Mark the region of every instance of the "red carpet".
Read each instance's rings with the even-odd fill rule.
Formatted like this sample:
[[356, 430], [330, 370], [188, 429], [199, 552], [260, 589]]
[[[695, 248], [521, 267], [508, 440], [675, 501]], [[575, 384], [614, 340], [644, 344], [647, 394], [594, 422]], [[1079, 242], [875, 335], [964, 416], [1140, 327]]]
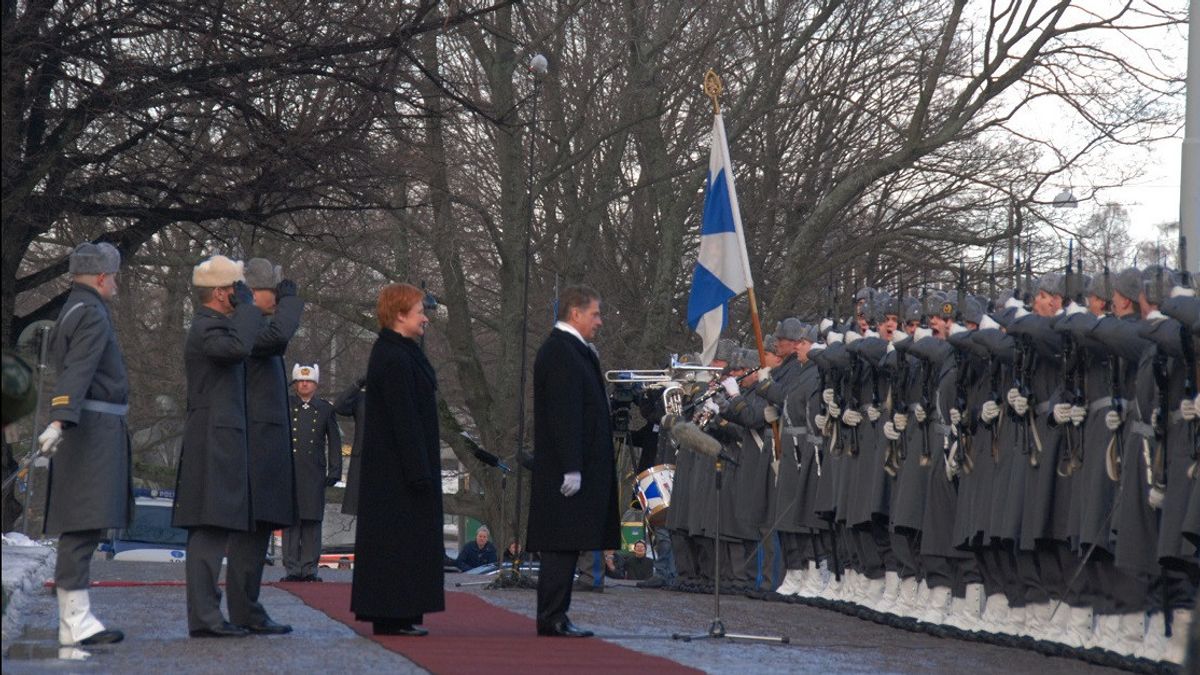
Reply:
[[283, 583], [275, 586], [295, 595], [308, 605], [349, 626], [359, 634], [435, 673], [512, 673], [619, 672], [638, 670], [659, 673], [693, 673], [697, 671], [660, 657], [644, 654], [595, 638], [580, 639], [537, 637], [533, 619], [494, 606], [471, 594], [446, 591], [446, 612], [426, 615], [424, 626], [431, 634], [420, 638], [371, 635], [371, 623], [357, 622], [350, 610], [350, 583]]

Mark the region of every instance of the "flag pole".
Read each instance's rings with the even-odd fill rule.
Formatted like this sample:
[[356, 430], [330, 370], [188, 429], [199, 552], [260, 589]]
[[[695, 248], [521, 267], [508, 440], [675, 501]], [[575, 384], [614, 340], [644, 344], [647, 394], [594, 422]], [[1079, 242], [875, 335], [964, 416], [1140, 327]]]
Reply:
[[[754, 288], [752, 284], [747, 289], [747, 294], [760, 365], [765, 364], [766, 360], [764, 341]], [[719, 97], [723, 94], [723, 85], [720, 78], [714, 70], [710, 68], [705, 75], [703, 83], [703, 91], [712, 101], [714, 115], [719, 117], [720, 111]], [[774, 443], [773, 452], [776, 462], [780, 459], [782, 450], [780, 425], [777, 419], [771, 423]]]

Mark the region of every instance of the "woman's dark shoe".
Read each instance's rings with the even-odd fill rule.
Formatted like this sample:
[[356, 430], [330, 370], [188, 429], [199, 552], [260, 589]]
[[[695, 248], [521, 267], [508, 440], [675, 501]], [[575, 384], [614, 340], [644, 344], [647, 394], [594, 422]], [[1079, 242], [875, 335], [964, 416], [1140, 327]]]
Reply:
[[113, 629], [108, 629], [90, 636], [80, 641], [79, 644], [89, 646], [94, 645], [111, 644], [120, 642], [124, 639], [124, 635], [122, 631]]
[[373, 635], [405, 636], [418, 637], [428, 635], [428, 630], [417, 627], [411, 624], [386, 622], [375, 622], [373, 625]]

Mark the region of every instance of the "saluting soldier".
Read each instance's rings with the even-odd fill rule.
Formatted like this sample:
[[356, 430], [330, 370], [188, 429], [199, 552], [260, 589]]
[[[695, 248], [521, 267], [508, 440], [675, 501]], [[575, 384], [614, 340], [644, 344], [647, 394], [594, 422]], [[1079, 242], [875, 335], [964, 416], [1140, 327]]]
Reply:
[[264, 315], [252, 352], [246, 363], [247, 373], [246, 390], [253, 529], [232, 534], [229, 539], [227, 582], [230, 587], [229, 608], [231, 622], [258, 634], [282, 634], [290, 632], [292, 627], [274, 622], [258, 600], [266, 556], [272, 530], [291, 526], [296, 520], [295, 482], [289, 430], [288, 389], [284, 358], [288, 343], [298, 328], [304, 303], [298, 296], [295, 283], [281, 278], [280, 269], [264, 258], [254, 258], [246, 262], [245, 278], [254, 295], [254, 303]]
[[[218, 580], [231, 533], [253, 530], [246, 406], [246, 363], [261, 329], [262, 313], [254, 304], [254, 295], [244, 282], [244, 264], [216, 254], [194, 267], [192, 279], [197, 307], [185, 344], [184, 358], [187, 381], [187, 414], [178, 471], [173, 526], [189, 529], [185, 565], [189, 635], [193, 637], [244, 637], [249, 631], [225, 620], [221, 612]], [[231, 595], [241, 592], [236, 584], [228, 589]]]
[[316, 396], [319, 379], [319, 368], [316, 364], [305, 365], [295, 364], [292, 374], [295, 392], [290, 398], [292, 425], [292, 441], [295, 464], [299, 523], [283, 531], [284, 562], [287, 574], [283, 581], [321, 581], [317, 573], [321, 548], [321, 528], [325, 507], [325, 490], [339, 482], [342, 469], [341, 436], [332, 404]]
[[78, 245], [68, 260], [74, 283], [50, 336], [49, 361], [59, 374], [51, 399], [50, 423], [39, 437], [40, 453], [51, 456], [44, 530], [47, 534], [60, 533], [54, 579], [59, 610], [59, 643], [91, 645], [119, 642], [125, 637], [121, 631], [108, 629], [91, 613], [88, 589], [91, 557], [108, 529], [126, 526], [132, 510], [131, 463], [126, 420], [129, 386], [123, 357], [106, 305], [116, 295], [120, 253], [111, 245], [86, 243]]

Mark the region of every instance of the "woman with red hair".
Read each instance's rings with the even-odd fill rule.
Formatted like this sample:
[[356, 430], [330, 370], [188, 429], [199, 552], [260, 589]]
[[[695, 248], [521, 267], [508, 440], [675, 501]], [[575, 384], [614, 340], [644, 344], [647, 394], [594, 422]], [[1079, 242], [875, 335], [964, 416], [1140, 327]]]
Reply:
[[420, 626], [424, 614], [445, 609], [443, 585], [443, 514], [435, 371], [419, 345], [428, 323], [421, 290], [409, 284], [393, 284], [382, 288], [376, 308], [380, 331], [369, 358], [366, 380], [366, 395], [351, 608], [360, 621], [371, 621], [376, 635], [424, 636], [428, 632]]

